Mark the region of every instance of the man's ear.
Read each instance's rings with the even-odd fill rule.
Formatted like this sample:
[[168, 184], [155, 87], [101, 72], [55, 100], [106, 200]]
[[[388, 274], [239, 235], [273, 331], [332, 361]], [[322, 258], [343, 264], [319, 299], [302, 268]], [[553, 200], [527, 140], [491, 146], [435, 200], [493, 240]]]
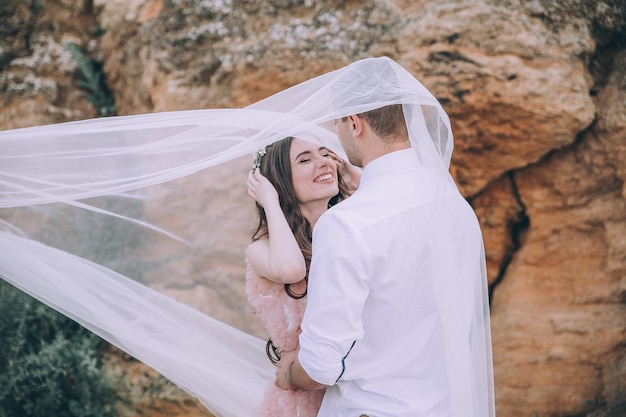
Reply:
[[364, 122], [362, 118], [357, 115], [349, 115], [348, 118], [349, 127], [354, 137], [360, 136], [363, 132], [363, 128], [364, 128], [363, 124]]

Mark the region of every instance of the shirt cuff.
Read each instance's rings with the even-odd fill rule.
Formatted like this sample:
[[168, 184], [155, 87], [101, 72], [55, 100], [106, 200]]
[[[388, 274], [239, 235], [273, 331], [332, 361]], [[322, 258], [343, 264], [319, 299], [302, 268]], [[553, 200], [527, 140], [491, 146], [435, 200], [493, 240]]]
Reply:
[[[347, 354], [337, 352], [336, 346], [327, 345], [307, 339], [302, 333], [300, 336], [300, 350], [298, 356], [299, 362], [306, 373], [315, 381], [324, 385], [331, 386], [335, 384], [344, 372], [344, 359]], [[315, 350], [310, 348], [315, 346]]]

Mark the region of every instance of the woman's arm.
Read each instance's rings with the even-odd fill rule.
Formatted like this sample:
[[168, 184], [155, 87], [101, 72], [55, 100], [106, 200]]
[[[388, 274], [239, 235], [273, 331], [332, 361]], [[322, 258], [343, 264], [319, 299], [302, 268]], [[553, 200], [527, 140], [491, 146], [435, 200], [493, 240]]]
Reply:
[[259, 169], [249, 173], [248, 182], [248, 193], [264, 208], [267, 220], [268, 233], [267, 238], [262, 238], [250, 244], [246, 250], [246, 255], [253, 270], [261, 277], [277, 283], [293, 283], [298, 282], [306, 276], [306, 266], [304, 257], [280, 207], [278, 194], [273, 186], [259, 171]]

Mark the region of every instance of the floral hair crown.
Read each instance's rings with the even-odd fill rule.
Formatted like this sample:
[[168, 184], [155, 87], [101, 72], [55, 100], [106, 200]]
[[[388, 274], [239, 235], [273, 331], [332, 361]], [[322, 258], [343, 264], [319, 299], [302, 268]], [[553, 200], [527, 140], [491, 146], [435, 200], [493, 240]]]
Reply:
[[257, 152], [253, 163], [252, 170], [254, 171], [260, 167], [262, 157], [266, 154], [267, 150], [267, 146], [260, 148]]

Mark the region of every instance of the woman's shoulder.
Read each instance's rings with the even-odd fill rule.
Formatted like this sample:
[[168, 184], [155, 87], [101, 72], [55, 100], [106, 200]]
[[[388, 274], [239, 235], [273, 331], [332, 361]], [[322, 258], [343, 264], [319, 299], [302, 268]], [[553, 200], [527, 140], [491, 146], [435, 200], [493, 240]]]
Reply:
[[249, 243], [245, 250], [245, 254], [249, 257], [251, 253], [253, 254], [258, 251], [262, 249], [267, 249], [269, 245], [269, 240], [267, 236], [268, 235], [265, 235]]
[[250, 283], [252, 281], [254, 286], [259, 288], [253, 292], [255, 292], [259, 295], [264, 296], [270, 295], [278, 287], [282, 288], [282, 285], [279, 285], [260, 275], [256, 270], [260, 262], [262, 262], [267, 256], [269, 249], [269, 240], [266, 235], [250, 243], [245, 250], [247, 266], [246, 280]]

